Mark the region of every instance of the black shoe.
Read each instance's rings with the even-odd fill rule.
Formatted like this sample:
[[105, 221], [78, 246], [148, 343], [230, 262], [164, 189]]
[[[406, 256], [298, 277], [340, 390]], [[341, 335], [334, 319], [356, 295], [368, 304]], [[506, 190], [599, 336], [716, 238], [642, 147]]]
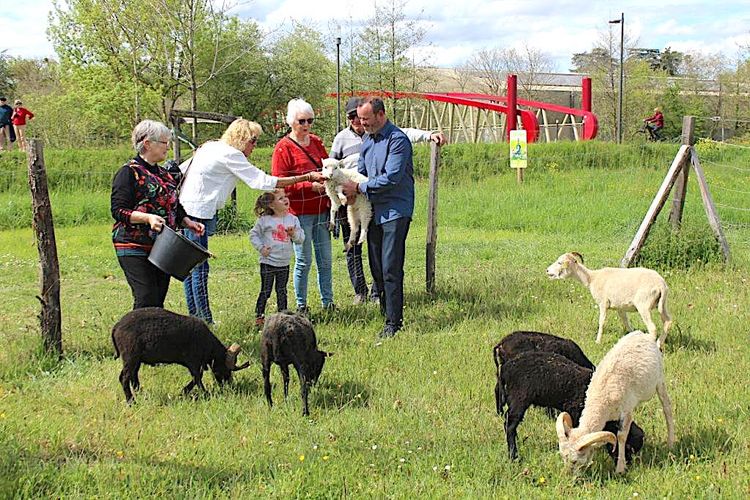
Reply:
[[390, 338], [394, 337], [399, 330], [400, 329], [392, 325], [385, 325], [382, 331], [380, 332], [379, 337], [382, 338]]
[[297, 314], [305, 315], [306, 317], [309, 313], [309, 310], [307, 306], [305, 305], [298, 305], [296, 311]]

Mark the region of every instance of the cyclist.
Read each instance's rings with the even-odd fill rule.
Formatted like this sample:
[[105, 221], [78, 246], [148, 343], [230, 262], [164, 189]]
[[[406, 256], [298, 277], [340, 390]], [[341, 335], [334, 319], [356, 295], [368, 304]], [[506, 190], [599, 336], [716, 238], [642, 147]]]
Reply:
[[649, 117], [644, 119], [645, 125], [649, 133], [651, 140], [661, 140], [661, 136], [660, 132], [664, 126], [664, 117], [659, 107], [655, 107], [653, 115]]

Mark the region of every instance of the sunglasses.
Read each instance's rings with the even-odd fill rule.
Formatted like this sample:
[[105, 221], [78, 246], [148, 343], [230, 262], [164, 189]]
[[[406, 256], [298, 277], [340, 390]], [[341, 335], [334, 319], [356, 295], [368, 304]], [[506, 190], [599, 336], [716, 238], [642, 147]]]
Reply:
[[350, 114], [348, 114], [347, 117], [349, 120], [353, 120], [358, 118], [358, 116], [356, 112]]
[[309, 118], [305, 119], [298, 119], [297, 121], [299, 125], [304, 125], [307, 123], [308, 125], [312, 125], [314, 121], [314, 118]]
[[258, 139], [258, 137], [254, 137], [249, 140], [249, 143], [254, 144], [256, 144]]

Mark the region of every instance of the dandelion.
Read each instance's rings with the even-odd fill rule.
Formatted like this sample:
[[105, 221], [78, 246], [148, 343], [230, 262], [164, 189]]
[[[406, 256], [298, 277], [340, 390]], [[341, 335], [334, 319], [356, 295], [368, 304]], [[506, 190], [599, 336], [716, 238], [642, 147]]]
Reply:
[[546, 480], [544, 476], [541, 476], [538, 480], [538, 482], [541, 486], [541, 484], [545, 484]]
[[437, 472], [436, 471], [438, 470], [438, 466], [433, 466], [432, 470], [433, 468], [433, 471]]
[[632, 496], [634, 497], [634, 498], [639, 496], [639, 493], [638, 492], [634, 492]]
[[374, 443], [371, 447], [372, 450], [376, 450], [377, 449], [377, 445], [375, 444]]
[[0, 413], [0, 419], [5, 419], [6, 417], [6, 413], [2, 412], [4, 413]]
[[721, 424], [724, 422], [723, 418], [718, 418], [717, 421], [720, 425]]
[[313, 450], [317, 450], [318, 449], [318, 445], [316, 444], [317, 445], [313, 445]]
[[327, 455], [325, 455], [321, 458], [325, 461], [329, 460], [329, 456]]
[[116, 456], [118, 459], [122, 459], [124, 456], [124, 452], [119, 450], [117, 451], [116, 452]]
[[695, 455], [691, 454], [689, 456], [689, 460], [693, 461], [694, 459], [695, 461]]
[[437, 375], [437, 371], [435, 369], [433, 372], [433, 375]]
[[448, 472], [451, 470], [451, 466], [449, 465], [445, 465], [444, 469], [447, 473]]
[[302, 453], [299, 457], [299, 461], [302, 462], [304, 462], [305, 458], [305, 455], [303, 454]]
[[401, 463], [403, 463], [407, 460], [404, 458], [400, 458], [399, 461]]
[[698, 481], [702, 478], [700, 477], [702, 476], [698, 475], [696, 477], [695, 475], [695, 480]]

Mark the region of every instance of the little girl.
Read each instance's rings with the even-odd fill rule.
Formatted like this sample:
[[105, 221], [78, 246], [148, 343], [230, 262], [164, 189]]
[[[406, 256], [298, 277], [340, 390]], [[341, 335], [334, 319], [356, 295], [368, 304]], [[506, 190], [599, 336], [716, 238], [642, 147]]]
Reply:
[[255, 206], [255, 213], [259, 218], [250, 233], [250, 241], [253, 246], [260, 254], [260, 266], [261, 288], [256, 305], [256, 326], [263, 326], [265, 309], [275, 281], [278, 311], [287, 309], [287, 286], [289, 275], [289, 266], [293, 249], [292, 242], [299, 244], [303, 243], [305, 236], [297, 217], [288, 213], [289, 201], [284, 189], [276, 189], [275, 191], [263, 193], [257, 200]]

